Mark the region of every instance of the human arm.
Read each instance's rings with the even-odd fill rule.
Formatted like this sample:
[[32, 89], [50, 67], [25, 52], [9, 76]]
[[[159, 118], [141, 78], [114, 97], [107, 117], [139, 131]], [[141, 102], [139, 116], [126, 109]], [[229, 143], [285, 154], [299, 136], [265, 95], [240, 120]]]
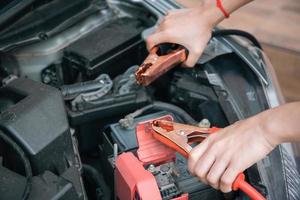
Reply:
[[294, 102], [268, 110], [261, 113], [248, 119], [240, 121], [223, 129], [215, 134], [211, 135], [205, 140], [191, 151], [188, 164], [189, 169], [191, 173], [199, 177], [199, 179], [205, 183], [212, 185], [214, 188], [219, 189], [224, 192], [230, 192], [232, 184], [238, 174], [248, 168], [255, 163], [263, 158], [275, 148], [278, 144], [286, 142], [293, 142], [300, 141], [300, 102]]
[[[222, 12], [216, 5], [216, 1], [212, 0], [202, 0], [198, 7], [186, 9], [181, 9], [169, 12], [152, 35], [148, 37], [147, 42], [147, 46], [150, 50], [152, 47], [161, 43], [174, 43], [179, 44], [187, 48], [189, 52], [188, 58], [184, 64], [185, 66], [192, 67], [194, 66], [201, 55], [211, 37], [211, 33], [213, 28], [225, 18], [224, 14]], [[232, 13], [237, 9], [252, 1], [250, 0], [222, 0], [223, 7], [228, 13]]]

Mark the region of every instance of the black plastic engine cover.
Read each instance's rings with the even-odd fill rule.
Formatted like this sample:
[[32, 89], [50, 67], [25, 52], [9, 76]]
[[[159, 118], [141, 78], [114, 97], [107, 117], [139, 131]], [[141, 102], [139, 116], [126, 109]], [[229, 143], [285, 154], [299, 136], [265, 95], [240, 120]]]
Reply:
[[121, 18], [114, 17], [103, 28], [102, 26], [73, 43], [65, 49], [64, 62], [65, 69], [69, 76], [69, 69], [77, 68], [80, 71], [86, 76], [95, 76], [95, 74], [104, 73], [114, 76], [125, 70], [129, 66], [135, 65], [137, 63], [141, 63], [144, 56], [140, 56], [146, 54], [146, 49], [143, 41], [141, 37], [141, 34], [145, 27], [139, 20], [125, 17]]
[[28, 155], [33, 171], [34, 176], [40, 175], [46, 171], [50, 171], [56, 175], [61, 176], [72, 183], [76, 190], [78, 198], [82, 199], [84, 195], [79, 168], [80, 164], [80, 160], [76, 158], [76, 146], [73, 145], [62, 97], [60, 92], [56, 89], [43, 84], [26, 79], [16, 79], [0, 89], [0, 105], [0, 129], [19, 144]]

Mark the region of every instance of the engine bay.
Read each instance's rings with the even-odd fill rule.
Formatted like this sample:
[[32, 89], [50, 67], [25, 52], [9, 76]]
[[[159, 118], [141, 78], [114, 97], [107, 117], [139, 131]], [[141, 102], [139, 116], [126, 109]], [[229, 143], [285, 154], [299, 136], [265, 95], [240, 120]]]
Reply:
[[[2, 86], [0, 90], [0, 133], [8, 135], [15, 141], [0, 139], [0, 175], [5, 178], [5, 188], [0, 189], [1, 199], [68, 199], [158, 199], [169, 200], [202, 199], [248, 199], [242, 192], [224, 194], [201, 182], [188, 173], [186, 159], [152, 138], [148, 123], [155, 119], [170, 118], [177, 122], [205, 127], [225, 127], [241, 119], [248, 117], [268, 108], [262, 85], [264, 76], [258, 76], [257, 71], [250, 67], [252, 61], [240, 55], [246, 52], [250, 55], [249, 48], [231, 38], [212, 38], [206, 52], [194, 68], [190, 69], [177, 66], [150, 85], [146, 87], [137, 84], [134, 73], [148, 54], [144, 38], [149, 33], [159, 17], [164, 15], [168, 7], [177, 8], [178, 4], [171, 1], [165, 1], [163, 9], [150, 1], [134, 3], [130, 1], [76, 1], [67, 7], [67, 2], [56, 1], [40, 6], [11, 26], [13, 30], [18, 24], [22, 24], [44, 10], [56, 8], [74, 9], [80, 2], [87, 5], [81, 10], [74, 10], [74, 16], [60, 24], [59, 28], [68, 27], [55, 33], [51, 26], [39, 31], [38, 39], [29, 34], [30, 27], [24, 27], [24, 38], [32, 38], [31, 42], [15, 47], [9, 44], [9, 34], [4, 35], [1, 40], [7, 39], [1, 49], [1, 76]], [[245, 172], [250, 183], [263, 194], [267, 195], [268, 191], [261, 178], [256, 164]], [[239, 49], [239, 53], [234, 52], [234, 48]]]

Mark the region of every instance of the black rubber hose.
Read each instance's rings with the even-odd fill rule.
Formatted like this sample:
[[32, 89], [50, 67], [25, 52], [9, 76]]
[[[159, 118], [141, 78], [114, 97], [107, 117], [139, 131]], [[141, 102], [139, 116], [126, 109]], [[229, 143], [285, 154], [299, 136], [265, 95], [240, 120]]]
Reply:
[[197, 123], [197, 121], [192, 118], [188, 113], [179, 107], [175, 105], [163, 102], [157, 101], [155, 101], [151, 104], [141, 108], [130, 114], [125, 117], [125, 119], [129, 117], [130, 118], [134, 118], [140, 115], [149, 110], [162, 110], [170, 112], [181, 118], [184, 122], [192, 125], [196, 125]]
[[221, 29], [219, 30], [214, 30], [212, 33], [212, 37], [227, 36], [240, 36], [246, 38], [254, 44], [252, 45], [254, 45], [260, 49], [262, 49], [262, 47], [261, 45], [255, 37], [251, 34], [247, 32], [241, 30], [231, 29]]
[[87, 164], [83, 164], [82, 167], [83, 167], [83, 171], [84, 175], [88, 176], [89, 177], [93, 180], [97, 187], [98, 188], [102, 188], [104, 193], [103, 198], [105, 200], [110, 200], [110, 193], [108, 188], [107, 187], [103, 177], [95, 168]]
[[179, 107], [172, 104], [156, 101], [152, 103], [153, 107], [152, 109], [159, 110], [163, 110], [168, 111], [172, 113], [173, 113], [178, 116], [184, 120], [184, 122], [195, 125], [197, 124], [197, 121], [192, 118], [188, 113]]
[[10, 145], [13, 149], [20, 157], [24, 165], [25, 172], [27, 181], [26, 184], [24, 191], [22, 195], [22, 200], [24, 200], [28, 199], [31, 190], [32, 184], [32, 170], [30, 162], [25, 153], [20, 146], [9, 137], [1, 131], [0, 132], [0, 138], [2, 138], [4, 142], [5, 142]]

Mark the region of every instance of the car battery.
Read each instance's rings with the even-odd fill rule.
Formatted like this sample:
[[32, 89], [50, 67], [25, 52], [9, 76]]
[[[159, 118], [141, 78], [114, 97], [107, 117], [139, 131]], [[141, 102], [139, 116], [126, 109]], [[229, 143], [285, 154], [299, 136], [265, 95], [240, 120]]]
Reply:
[[126, 128], [122, 127], [120, 123], [116, 123], [109, 125], [109, 127], [105, 130], [104, 134], [105, 140], [104, 145], [108, 148], [105, 148], [107, 155], [112, 155], [113, 153], [113, 144], [117, 144], [119, 152], [125, 152], [135, 150], [138, 148], [136, 137], [136, 126], [138, 123], [152, 119], [158, 118], [167, 115], [172, 115], [176, 122], [176, 117], [171, 114], [170, 113], [165, 111], [160, 111], [162, 112], [158, 112], [150, 114], [135, 118], [131, 128]]
[[[127, 199], [133, 196], [137, 196], [143, 199], [152, 199], [154, 194], [162, 200], [174, 199], [172, 200], [198, 199], [202, 197], [205, 199], [219, 199], [220, 193], [209, 186], [202, 183], [195, 177], [189, 174], [187, 167], [187, 160], [152, 137], [151, 121], [155, 119], [163, 119], [168, 118], [173, 119], [178, 122], [175, 116], [165, 111], [155, 113], [142, 116], [135, 119], [131, 129], [125, 129], [118, 123], [112, 124], [104, 131], [104, 142], [100, 147], [102, 155], [102, 163], [104, 163], [104, 175], [109, 185], [115, 189], [115, 193], [119, 199]], [[141, 191], [138, 194], [129, 188], [140, 187]], [[113, 155], [115, 143], [118, 147], [118, 155]], [[152, 184], [146, 186], [139, 186], [147, 180]], [[114, 173], [115, 179], [111, 178]]]
[[123, 200], [130, 199], [149, 199], [176, 200], [199, 199], [218, 199], [221, 195], [220, 193], [209, 186], [202, 183], [188, 172], [187, 165], [187, 160], [170, 148], [160, 142], [153, 137], [154, 131], [152, 128], [152, 122], [154, 119], [173, 120], [172, 115], [166, 115], [164, 116], [144, 121], [140, 123], [136, 126], [136, 135], [138, 147], [136, 152], [126, 152], [118, 155], [115, 161], [115, 191], [117, 199]]
[[113, 188], [114, 183], [112, 178], [111, 180], [111, 176], [114, 172], [114, 162], [113, 164], [114, 156], [113, 154], [114, 150], [114, 144], [116, 144], [118, 148], [118, 153], [129, 152], [137, 152], [138, 146], [136, 136], [136, 130], [135, 128], [138, 123], [152, 119], [158, 118], [167, 115], [172, 115], [175, 121], [181, 122], [177, 118], [168, 112], [163, 111], [148, 114], [135, 118], [132, 125], [132, 128], [123, 128], [120, 123], [116, 123], [109, 125], [103, 133], [103, 143], [99, 146], [101, 154], [101, 161], [103, 164], [104, 176], [108, 184]]

